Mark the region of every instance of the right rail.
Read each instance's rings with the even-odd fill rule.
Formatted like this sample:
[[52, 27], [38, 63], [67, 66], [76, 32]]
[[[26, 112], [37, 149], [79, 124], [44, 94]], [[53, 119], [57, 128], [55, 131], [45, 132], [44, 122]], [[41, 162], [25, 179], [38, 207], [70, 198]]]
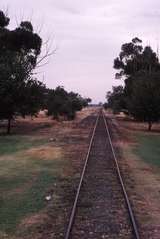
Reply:
[[112, 151], [112, 152], [114, 159], [117, 171], [117, 173], [122, 189], [124, 195], [128, 210], [130, 218], [133, 228], [133, 233], [134, 231], [135, 237], [136, 239], [140, 239], [140, 238], [137, 225], [136, 223], [134, 214], [131, 206], [127, 192], [123, 181], [119, 166], [118, 162], [114, 148], [111, 138], [111, 137], [107, 123], [106, 119], [104, 115], [104, 114], [103, 112], [103, 117], [105, 124], [106, 129], [108, 136]]

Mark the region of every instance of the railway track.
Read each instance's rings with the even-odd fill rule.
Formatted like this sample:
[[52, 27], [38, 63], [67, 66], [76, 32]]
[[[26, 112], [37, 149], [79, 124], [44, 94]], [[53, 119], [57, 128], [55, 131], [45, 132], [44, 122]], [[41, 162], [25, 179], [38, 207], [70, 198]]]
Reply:
[[97, 118], [93, 131], [84, 166], [82, 172], [76, 195], [71, 214], [66, 232], [65, 239], [107, 239], [105, 238], [114, 239], [132, 239], [130, 238], [140, 239], [132, 208], [128, 198], [118, 164], [111, 138], [106, 119], [103, 113], [101, 111]]

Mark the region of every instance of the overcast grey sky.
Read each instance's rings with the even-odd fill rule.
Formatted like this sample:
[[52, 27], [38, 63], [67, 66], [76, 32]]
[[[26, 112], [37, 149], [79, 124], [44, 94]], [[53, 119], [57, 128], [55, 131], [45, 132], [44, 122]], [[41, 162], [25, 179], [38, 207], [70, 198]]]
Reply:
[[113, 59], [118, 55], [122, 44], [129, 41], [136, 36], [142, 39], [145, 44], [150, 44], [155, 50], [160, 39], [159, 31], [160, 25], [160, 0], [122, 0], [124, 1], [116, 0], [47, 0], [1, 0], [0, 4], [2, 11], [8, 7], [8, 14], [11, 18], [11, 27], [15, 26], [16, 21], [32, 19], [33, 24], [37, 30], [43, 22], [43, 26], [41, 34], [44, 40], [48, 38], [48, 36], [52, 36], [53, 46], [57, 45], [58, 48], [55, 55], [51, 57], [48, 65], [40, 69], [39, 79], [42, 80], [44, 74], [44, 82], [49, 87], [55, 88], [58, 85], [62, 85], [68, 90], [73, 90], [80, 93], [84, 96], [88, 96], [92, 98], [94, 102], [104, 101], [106, 92], [111, 89], [112, 85], [120, 84], [120, 81], [114, 80]]

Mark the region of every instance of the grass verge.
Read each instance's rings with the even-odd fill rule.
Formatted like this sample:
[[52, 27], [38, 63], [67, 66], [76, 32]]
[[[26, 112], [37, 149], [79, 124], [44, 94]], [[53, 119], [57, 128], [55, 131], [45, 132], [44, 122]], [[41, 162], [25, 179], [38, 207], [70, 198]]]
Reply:
[[[55, 182], [61, 178], [61, 173], [65, 165], [60, 149], [55, 148], [48, 142], [43, 137], [42, 139], [30, 137], [20, 136], [5, 136], [0, 138], [0, 209], [0, 234], [8, 235], [4, 238], [11, 238], [8, 236], [16, 235], [16, 231], [18, 226], [22, 222], [24, 218], [28, 216], [38, 212], [45, 208], [46, 204], [45, 196], [48, 191], [53, 185]], [[55, 155], [52, 153], [56, 151], [60, 152]], [[48, 153], [49, 149], [52, 149], [51, 153]]]
[[133, 147], [133, 153], [134, 153], [141, 158], [146, 162], [155, 166], [160, 166], [160, 156], [159, 158], [160, 152], [160, 135], [156, 134], [151, 134], [140, 133], [136, 134], [136, 139], [137, 143], [135, 147]]

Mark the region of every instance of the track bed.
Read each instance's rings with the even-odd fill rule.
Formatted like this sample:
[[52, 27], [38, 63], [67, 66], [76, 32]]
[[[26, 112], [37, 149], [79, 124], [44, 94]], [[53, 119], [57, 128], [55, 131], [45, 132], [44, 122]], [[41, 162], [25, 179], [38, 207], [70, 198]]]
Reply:
[[70, 238], [75, 239], [98, 239], [102, 238], [117, 239], [117, 238], [124, 239], [128, 239], [135, 238], [133, 234], [132, 227], [129, 216], [128, 211], [122, 190], [117, 174], [115, 164], [111, 147], [108, 136], [106, 130], [104, 120], [102, 115], [100, 115], [93, 140], [86, 170], [83, 180], [82, 188], [81, 189], [78, 202], [74, 221], [71, 233]]

